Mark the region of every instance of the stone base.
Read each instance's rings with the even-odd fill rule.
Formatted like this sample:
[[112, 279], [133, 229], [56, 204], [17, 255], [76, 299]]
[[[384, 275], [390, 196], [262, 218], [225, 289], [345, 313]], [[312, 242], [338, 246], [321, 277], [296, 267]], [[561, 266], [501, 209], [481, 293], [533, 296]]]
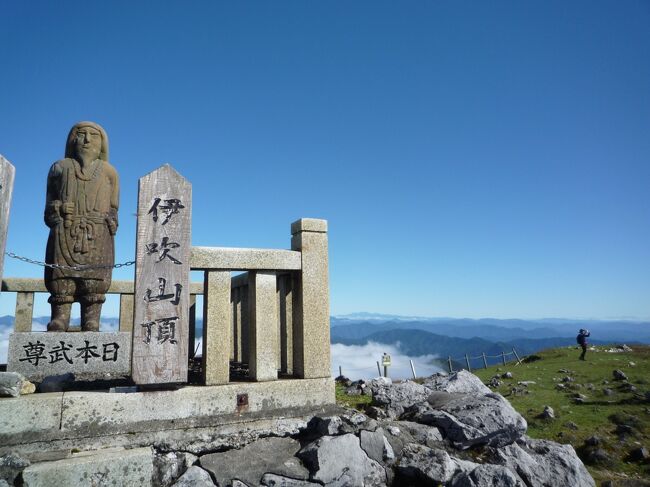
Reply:
[[[12, 452], [32, 457], [58, 450], [102, 448], [106, 447], [146, 445], [158, 441], [190, 442], [193, 438], [204, 441], [207, 433], [232, 425], [238, 430], [245, 429], [240, 423], [246, 423], [304, 416], [335, 404], [334, 381], [330, 378], [318, 379], [291, 379], [260, 383], [242, 382], [216, 386], [189, 386], [176, 390], [129, 393], [83, 392], [44, 393], [12, 398], [0, 398], [0, 455]], [[187, 444], [182, 450], [191, 451]]]
[[48, 376], [73, 373], [77, 379], [89, 380], [98, 379], [108, 379], [130, 375], [131, 365], [131, 332], [22, 332], [11, 334], [9, 338], [8, 359], [7, 370], [20, 373], [29, 380], [39, 381]]

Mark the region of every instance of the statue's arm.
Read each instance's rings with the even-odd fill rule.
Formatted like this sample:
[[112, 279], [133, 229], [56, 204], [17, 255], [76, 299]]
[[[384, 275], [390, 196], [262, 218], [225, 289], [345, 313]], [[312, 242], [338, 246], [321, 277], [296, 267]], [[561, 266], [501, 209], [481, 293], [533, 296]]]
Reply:
[[50, 169], [47, 180], [46, 201], [44, 215], [44, 220], [46, 225], [51, 228], [62, 222], [61, 209], [62, 202], [59, 198], [60, 181], [62, 174], [62, 169], [58, 163], [54, 163]]
[[119, 192], [119, 179], [116, 171], [113, 167], [109, 165], [108, 177], [111, 185], [110, 210], [107, 219], [108, 227], [111, 235], [115, 235], [117, 231], [118, 225]]

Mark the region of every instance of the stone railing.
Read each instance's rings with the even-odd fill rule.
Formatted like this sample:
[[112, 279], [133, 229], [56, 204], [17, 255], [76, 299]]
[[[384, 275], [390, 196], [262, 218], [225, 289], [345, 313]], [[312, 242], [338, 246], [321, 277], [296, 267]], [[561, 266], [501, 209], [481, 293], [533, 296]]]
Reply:
[[[301, 378], [321, 378], [330, 376], [329, 296], [327, 222], [323, 220], [301, 219], [291, 225], [291, 250], [196, 247], [191, 248], [190, 269], [204, 271], [204, 283], [191, 283], [189, 355], [194, 356], [195, 328], [195, 304], [197, 295], [203, 295], [203, 340], [202, 367], [205, 385], [229, 383], [231, 362], [248, 364], [249, 378], [255, 381], [277, 380], [279, 374]], [[7, 278], [2, 280], [2, 292], [17, 292], [14, 332], [30, 332], [32, 328], [34, 293], [47, 292], [42, 279]], [[125, 332], [133, 331], [134, 284], [130, 281], [113, 281], [108, 294], [120, 294], [119, 330]], [[233, 277], [233, 271], [245, 271]]]

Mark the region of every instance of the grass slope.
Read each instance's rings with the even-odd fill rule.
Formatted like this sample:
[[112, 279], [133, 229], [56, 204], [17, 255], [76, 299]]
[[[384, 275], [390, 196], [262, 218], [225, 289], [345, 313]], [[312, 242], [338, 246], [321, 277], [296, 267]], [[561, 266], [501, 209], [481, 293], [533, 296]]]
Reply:
[[[650, 462], [631, 461], [629, 452], [640, 447], [650, 448], [650, 403], [645, 398], [645, 393], [650, 391], [650, 347], [636, 345], [630, 353], [610, 353], [603, 351], [611, 347], [597, 346], [595, 351], [588, 351], [586, 362], [578, 360], [579, 350], [575, 347], [558, 348], [537, 353], [539, 360], [519, 365], [495, 366], [473, 372], [486, 382], [492, 377], [510, 371], [513, 379], [502, 379], [502, 384], [494, 390], [505, 396], [517, 411], [525, 417], [529, 425], [528, 436], [572, 444], [599, 485], [603, 480], [613, 480], [615, 485], [635, 485], [650, 486]], [[538, 417], [546, 404], [555, 410], [555, 419], [546, 420]], [[628, 376], [628, 383], [613, 380], [612, 372], [618, 368]], [[584, 440], [595, 435], [603, 439], [599, 447], [587, 447]], [[600, 448], [606, 453], [607, 458], [594, 459], [593, 450]], [[575, 399], [576, 394], [587, 396], [581, 405]], [[526, 386], [519, 385], [520, 381], [535, 381]], [[611, 389], [611, 395], [606, 395], [603, 389]], [[568, 375], [573, 381], [561, 382]], [[565, 384], [564, 390], [558, 388], [557, 384]], [[633, 385], [636, 391], [629, 391]]]

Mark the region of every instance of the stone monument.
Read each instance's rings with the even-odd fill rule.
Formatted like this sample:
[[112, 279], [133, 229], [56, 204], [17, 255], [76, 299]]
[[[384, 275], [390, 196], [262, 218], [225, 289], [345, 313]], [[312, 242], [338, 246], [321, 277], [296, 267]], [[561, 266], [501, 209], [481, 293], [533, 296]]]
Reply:
[[45, 284], [51, 295], [49, 301], [52, 310], [51, 319], [47, 327], [48, 331], [68, 331], [72, 302], [79, 302], [81, 306], [81, 331], [98, 331], [102, 305], [111, 283], [112, 267], [114, 263], [114, 236], [118, 228], [119, 184], [117, 172], [108, 161], [108, 139], [105, 130], [98, 124], [91, 122], [80, 122], [73, 126], [68, 135], [65, 151], [65, 158], [54, 163], [49, 172], [47, 180], [47, 192], [44, 216], [45, 222], [50, 229], [46, 253], [46, 263], [56, 265], [45, 269]]

